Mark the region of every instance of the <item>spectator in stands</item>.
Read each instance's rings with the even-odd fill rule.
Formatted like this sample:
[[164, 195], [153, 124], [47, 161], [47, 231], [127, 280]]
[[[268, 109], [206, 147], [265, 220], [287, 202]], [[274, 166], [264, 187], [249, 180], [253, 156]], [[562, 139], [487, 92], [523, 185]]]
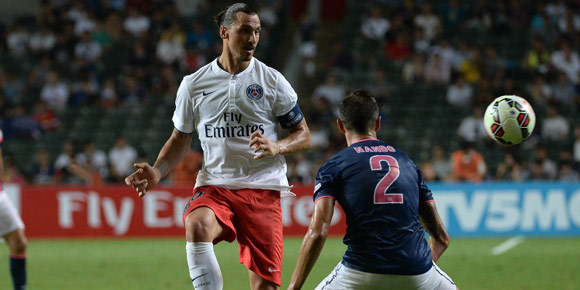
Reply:
[[138, 69], [142, 69], [146, 68], [151, 65], [151, 55], [148, 50], [144, 41], [136, 41], [132, 46], [132, 52], [129, 56], [128, 60], [128, 64], [133, 68]]
[[409, 42], [407, 33], [403, 32], [399, 32], [395, 35], [395, 39], [388, 42], [387, 43], [384, 49], [386, 54], [387, 58], [395, 62], [399, 62], [400, 63], [410, 58], [411, 56], [412, 50]]
[[77, 83], [73, 87], [72, 94], [68, 102], [69, 108], [73, 109], [77, 109], [81, 107], [87, 105], [95, 104], [98, 100], [97, 96], [98, 92], [98, 88], [92, 84], [89, 79], [83, 78]]
[[533, 84], [528, 85], [527, 94], [531, 99], [530, 101], [535, 105], [533, 106], [544, 107], [553, 97], [553, 92], [552, 86], [546, 83], [544, 77], [538, 73], [535, 78]]
[[45, 102], [40, 101], [35, 104], [34, 108], [34, 112], [32, 117], [39, 126], [42, 131], [47, 132], [54, 131], [58, 129], [61, 125], [61, 124], [55, 113], [49, 109]]
[[53, 49], [56, 43], [56, 36], [47, 26], [43, 25], [30, 37], [30, 41], [29, 43], [31, 51], [36, 54], [48, 53]]
[[422, 82], [423, 80], [425, 65], [425, 61], [423, 55], [418, 53], [414, 53], [411, 58], [411, 60], [406, 61], [403, 66], [402, 73], [402, 79], [407, 83]]
[[486, 164], [483, 155], [476, 150], [473, 143], [460, 139], [459, 142], [460, 149], [455, 151], [451, 154], [452, 176], [453, 181], [482, 182], [486, 173]]
[[8, 152], [4, 152], [2, 155], [3, 160], [2, 175], [1, 173], [2, 184], [17, 183], [15, 184], [23, 185], [27, 182], [22, 171], [18, 166], [14, 159], [14, 155]]
[[202, 51], [206, 51], [212, 48], [215, 43], [215, 39], [211, 31], [206, 28], [201, 21], [195, 21], [191, 30], [187, 33], [186, 44], [187, 47], [195, 47]]
[[76, 159], [75, 142], [71, 140], [68, 140], [64, 142], [62, 151], [57, 158], [54, 165], [55, 172], [55, 182], [61, 184], [80, 184], [89, 183], [92, 179], [90, 172], [86, 171], [83, 167], [79, 165]]
[[88, 32], [90, 34], [96, 30], [97, 28], [96, 22], [92, 13], [88, 12], [84, 12], [86, 13], [80, 15], [75, 22], [74, 27], [74, 32], [75, 36], [80, 37], [84, 34]]
[[452, 170], [451, 163], [449, 159], [445, 154], [444, 148], [440, 145], [434, 145], [433, 148], [432, 155], [430, 160], [433, 164], [437, 180], [442, 181], [448, 181], [453, 177], [451, 176]]
[[570, 48], [570, 44], [564, 40], [561, 45], [561, 50], [555, 51], [551, 56], [551, 64], [560, 72], [565, 73], [569, 80], [573, 84], [579, 84], [580, 60], [579, 55], [574, 51]]
[[102, 51], [101, 44], [93, 40], [90, 32], [86, 31], [81, 35], [80, 41], [75, 45], [74, 54], [76, 58], [82, 58], [86, 59], [90, 61], [96, 61], [101, 57]]
[[[332, 124], [332, 122], [323, 123], [323, 122], [318, 121], [316, 122], [311, 122], [309, 125], [311, 136], [311, 143], [310, 150], [323, 151], [327, 150], [329, 145], [330, 135], [328, 128], [329, 124]], [[325, 100], [323, 97], [319, 102]], [[313, 119], [308, 119], [311, 120]]]
[[563, 106], [570, 107], [574, 105], [577, 97], [577, 93], [573, 85], [569, 81], [564, 72], [557, 75], [557, 80], [553, 87], [553, 99], [558, 105]]
[[426, 65], [424, 69], [424, 80], [428, 83], [441, 84], [445, 84], [449, 83], [451, 75], [451, 66], [447, 63], [442, 60], [439, 53], [435, 52], [431, 56]]
[[137, 8], [130, 8], [128, 14], [127, 18], [123, 21], [123, 28], [134, 38], [138, 38], [142, 36], [146, 32], [147, 32], [151, 24], [150, 19], [145, 15], [141, 14]]
[[102, 108], [106, 109], [110, 109], [115, 107], [118, 102], [119, 98], [117, 92], [114, 79], [108, 78], [103, 82], [103, 85], [100, 91], [99, 98], [99, 103]]
[[500, 181], [516, 181], [518, 182], [526, 180], [529, 178], [529, 173], [525, 169], [521, 162], [514, 154], [510, 152], [506, 152], [504, 156], [504, 160], [498, 166], [495, 174], [494, 179]]
[[442, 61], [446, 62], [447, 64], [452, 65], [454, 60], [456, 57], [456, 53], [455, 48], [451, 46], [446, 38], [441, 38], [437, 40], [437, 45], [434, 46], [431, 53], [438, 53], [440, 56]]
[[576, 171], [573, 170], [572, 165], [570, 162], [561, 162], [560, 165], [558, 177], [558, 181], [576, 182], [580, 181], [580, 174]]
[[40, 138], [42, 133], [40, 124], [35, 121], [29, 114], [28, 109], [23, 105], [17, 105], [12, 111], [12, 117], [11, 115], [10, 125], [11, 131], [16, 137], [36, 140]]
[[69, 88], [65, 83], [60, 81], [57, 72], [51, 72], [47, 77], [47, 82], [43, 87], [41, 91], [41, 98], [48, 106], [52, 110], [58, 113], [62, 112], [65, 110], [69, 96]]
[[362, 35], [369, 39], [382, 42], [384, 39], [386, 34], [390, 27], [390, 23], [387, 19], [383, 17], [381, 8], [377, 6], [372, 6], [369, 11], [370, 16], [366, 17], [365, 18], [361, 25], [361, 29]]
[[456, 107], [460, 107], [465, 108], [471, 104], [473, 96], [473, 90], [470, 84], [466, 83], [465, 79], [462, 75], [458, 75], [455, 84], [448, 87], [446, 99], [448, 103]]
[[435, 181], [441, 181], [437, 179], [436, 171], [432, 162], [428, 160], [424, 161], [420, 164], [420, 169], [423, 176], [424, 181], [428, 182]]
[[156, 52], [157, 58], [161, 61], [166, 64], [171, 64], [177, 61], [182, 59], [185, 54], [185, 34], [182, 29], [178, 23], [173, 23], [169, 28], [162, 33], [159, 40], [157, 44]]
[[24, 97], [23, 93], [26, 89], [25, 83], [15, 70], [10, 70], [4, 74], [0, 72], [0, 87], [1, 91], [7, 99], [12, 103], [21, 103]]
[[559, 114], [558, 106], [553, 103], [548, 106], [547, 115], [542, 121], [542, 126], [541, 135], [543, 140], [556, 142], [565, 141], [569, 136], [570, 130], [570, 126], [567, 120], [563, 116]]
[[83, 18], [85, 18], [87, 13], [81, 0], [75, 0], [70, 7], [66, 13], [66, 17], [70, 20], [74, 22], [76, 22]]
[[325, 83], [321, 84], [317, 86], [313, 93], [312, 98], [312, 102], [317, 102], [321, 98], [327, 99], [334, 114], [344, 96], [345, 90], [343, 86], [338, 83], [338, 77], [336, 73], [329, 73], [326, 79]]
[[29, 45], [30, 35], [22, 24], [16, 24], [14, 28], [8, 34], [6, 40], [7, 45], [9, 50], [11, 54], [16, 56], [20, 56], [24, 55], [27, 51]]
[[554, 178], [551, 178], [543, 171], [542, 166], [542, 162], [539, 160], [534, 160], [532, 163], [530, 173], [531, 171], [529, 179], [531, 180], [542, 181], [553, 179]]
[[438, 17], [432, 13], [432, 5], [428, 2], [424, 2], [423, 5], [421, 14], [417, 14], [414, 19], [414, 24], [425, 32], [425, 35], [428, 40], [432, 40], [436, 38], [436, 37], [441, 31], [441, 25], [440, 21]]
[[83, 151], [76, 155], [76, 159], [79, 165], [81, 166], [86, 170], [92, 173], [93, 179], [93, 183], [97, 183], [101, 180], [108, 178], [108, 170], [109, 172], [107, 156], [104, 151], [98, 149], [92, 141], [89, 140], [84, 143], [83, 147]]
[[34, 184], [41, 185], [55, 184], [54, 176], [55, 178], [55, 170], [53, 166], [50, 154], [47, 150], [43, 149], [39, 149], [35, 155], [35, 159], [32, 171], [32, 180]]
[[110, 168], [109, 172], [110, 180], [114, 182], [120, 182], [124, 181], [125, 177], [131, 174], [134, 170], [133, 165], [137, 158], [137, 152], [132, 146], [127, 143], [127, 139], [124, 135], [120, 135], [116, 138], [114, 147], [109, 151], [109, 162]]
[[573, 34], [576, 33], [580, 32], [580, 15], [579, 15], [572, 9], [567, 9], [564, 15], [559, 18], [558, 21], [558, 27], [559, 31], [564, 35], [569, 36], [575, 35]]
[[386, 101], [392, 86], [387, 80], [386, 72], [380, 67], [376, 67], [373, 71], [372, 76], [372, 80], [368, 86], [368, 91], [375, 97], [378, 104], [380, 108]]
[[448, 29], [450, 28], [454, 31], [456, 31], [462, 23], [466, 16], [467, 12], [464, 6], [460, 5], [457, 0], [449, 0], [448, 3], [443, 6], [442, 13], [444, 26]]
[[559, 0], [555, 1], [549, 1], [546, 5], [545, 9], [548, 16], [555, 20], [562, 18], [566, 13], [567, 8], [566, 3], [567, 2], [562, 0]]
[[472, 114], [463, 118], [457, 130], [457, 133], [460, 138], [469, 142], [478, 142], [484, 140], [488, 140], [487, 133], [483, 124], [483, 108], [479, 106], [475, 106], [472, 110]]
[[483, 61], [483, 77], [488, 78], [495, 81], [493, 82], [498, 82], [503, 79], [505, 70], [505, 60], [501, 59], [496, 50], [493, 46], [490, 45], [485, 47], [484, 52], [484, 57], [485, 61]]
[[176, 168], [172, 175], [173, 183], [176, 185], [192, 188], [196, 182], [197, 175], [202, 166], [203, 162], [203, 153], [201, 152], [201, 148], [191, 148], [187, 154], [182, 161]]
[[338, 71], [342, 72], [346, 72], [351, 71], [354, 63], [353, 57], [351, 51], [344, 48], [344, 47], [340, 42], [332, 43], [332, 47], [330, 51], [325, 57], [325, 61], [324, 68], [326, 69]]
[[580, 164], [580, 124], [576, 124], [574, 127], [574, 134], [573, 153], [573, 159], [576, 164]]
[[474, 83], [478, 82], [481, 78], [483, 73], [484, 62], [481, 56], [481, 52], [479, 47], [473, 46], [471, 53], [470, 58], [465, 59], [460, 66], [460, 70], [461, 74], [465, 77], [465, 80], [469, 83]]
[[303, 152], [299, 152], [294, 155], [295, 167], [296, 174], [301, 182], [306, 183], [312, 183], [314, 175], [314, 167], [312, 161], [306, 157], [306, 156]]
[[136, 78], [131, 76], [127, 76], [124, 80], [124, 84], [121, 95], [121, 99], [124, 105], [128, 107], [132, 107], [139, 106], [146, 100], [147, 92], [145, 88]]
[[460, 41], [458, 47], [455, 51], [454, 57], [451, 64], [454, 71], [460, 71], [462, 65], [464, 61], [468, 61], [467, 60], [472, 58], [472, 55], [473, 51], [469, 45], [466, 41]]
[[422, 29], [418, 28], [414, 30], [414, 32], [413, 51], [418, 54], [425, 54], [428, 52], [431, 47], [431, 41], [427, 40], [425, 37], [424, 31]]
[[531, 178], [534, 179], [553, 180], [557, 177], [558, 169], [556, 163], [551, 159], [548, 156], [546, 147], [542, 144], [538, 144], [535, 149], [534, 158], [530, 166]]
[[546, 49], [544, 41], [539, 37], [534, 37], [532, 41], [532, 47], [526, 54], [522, 61], [522, 65], [524, 69], [528, 70], [529, 73], [538, 73], [544, 75], [548, 73], [550, 68], [550, 52]]

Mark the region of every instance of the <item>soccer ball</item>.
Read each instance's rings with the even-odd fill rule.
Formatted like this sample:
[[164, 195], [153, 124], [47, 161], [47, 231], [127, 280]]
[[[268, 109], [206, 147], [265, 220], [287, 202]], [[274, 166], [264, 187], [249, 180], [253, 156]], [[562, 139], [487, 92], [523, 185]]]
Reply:
[[507, 95], [496, 98], [487, 108], [484, 117], [484, 126], [489, 136], [498, 143], [505, 145], [512, 145], [519, 144], [530, 136], [535, 126], [536, 119], [534, 111], [528, 101], [521, 97], [513, 95]]

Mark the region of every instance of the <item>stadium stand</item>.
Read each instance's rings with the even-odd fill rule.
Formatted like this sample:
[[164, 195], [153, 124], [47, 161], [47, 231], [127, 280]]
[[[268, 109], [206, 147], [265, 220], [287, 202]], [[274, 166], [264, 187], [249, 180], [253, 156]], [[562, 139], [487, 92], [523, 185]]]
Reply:
[[[440, 26], [430, 41], [420, 42], [423, 33], [416, 19], [423, 13], [422, 1], [346, 1], [322, 1], [318, 13], [323, 17], [310, 17], [309, 30], [316, 46], [314, 54], [314, 77], [307, 76], [305, 58], [300, 64], [302, 70], [298, 78], [291, 80], [299, 93], [301, 105], [311, 120], [317, 120], [320, 113], [310, 100], [313, 91], [330, 73], [336, 74], [343, 87], [349, 89], [373, 87], [375, 81], [373, 73], [378, 69], [385, 72], [386, 94], [379, 101], [384, 124], [379, 137], [406, 150], [412, 159], [423, 162], [430, 159], [433, 145], [441, 145], [448, 154], [458, 147], [456, 130], [462, 118], [470, 114], [472, 106], [484, 106], [495, 97], [506, 94], [519, 94], [533, 103], [538, 119], [534, 135], [523, 144], [512, 148], [503, 148], [491, 142], [480, 142], [474, 145], [485, 157], [488, 168], [487, 179], [494, 179], [496, 169], [508, 151], [518, 155], [527, 169], [534, 164], [534, 148], [539, 144], [545, 144], [551, 159], [558, 161], [562, 150], [573, 150], [574, 132], [563, 142], [551, 142], [543, 139], [540, 133], [547, 104], [555, 102], [572, 129], [579, 124], [580, 86], [577, 79], [569, 78], [575, 95], [571, 104], [563, 105], [550, 95], [541, 100], [531, 99], [530, 88], [538, 73], [544, 77], [548, 89], [553, 88], [561, 68], [548, 63], [545, 71], [526, 65], [534, 39], [541, 39], [552, 58], [564, 41], [570, 46], [572, 61], [565, 67], [577, 75], [580, 70], [578, 59], [580, 20], [578, 3], [571, 1], [536, 1], [526, 6], [516, 1], [505, 2], [481, 1], [469, 6], [452, 1], [432, 1], [432, 21]], [[93, 141], [98, 148], [106, 152], [112, 147], [116, 135], [123, 133], [131, 144], [152, 162], [172, 129], [173, 99], [181, 78], [213, 59], [221, 48], [210, 17], [229, 1], [201, 1], [187, 14], [180, 14], [173, 1], [142, 0], [138, 1], [118, 1], [122, 6], [107, 6], [108, 1], [58, 1], [59, 6], [43, 0], [43, 9], [0, 20], [0, 110], [5, 140], [4, 151], [9, 153], [28, 181], [33, 180], [31, 172], [36, 150], [46, 149], [54, 160], [66, 140]], [[303, 14], [314, 13], [299, 1], [271, 0], [254, 3], [275, 17], [262, 22], [265, 32], [256, 57], [283, 71], [286, 61], [294, 52], [291, 43], [300, 32]], [[33, 114], [34, 105], [41, 101], [41, 91], [50, 72], [57, 72], [68, 90], [67, 108], [57, 112], [58, 128], [30, 135], [14, 122], [15, 107], [23, 104]], [[403, 69], [416, 58], [422, 60], [414, 70], [423, 69], [437, 55], [451, 67], [450, 82], [427, 82], [419, 70], [412, 81], [404, 80]], [[327, 121], [317, 125], [331, 141], [327, 147], [308, 152], [309, 158], [288, 158], [292, 168], [304, 160], [316, 164], [341, 147], [342, 139]], [[468, 107], [453, 107], [445, 101], [448, 87], [458, 75], [463, 75], [475, 93]], [[370, 16], [370, 10], [379, 9], [390, 25], [383, 39], [368, 39], [361, 32], [361, 24]], [[82, 31], [89, 31], [93, 45], [102, 49], [101, 55], [90, 61], [77, 52]], [[151, 25], [141, 34], [123, 30], [123, 22], [137, 9]], [[54, 44], [48, 38], [45, 51], [32, 50], [29, 39], [45, 28], [54, 36]], [[169, 36], [177, 47], [175, 60], [168, 63], [157, 56], [161, 45]], [[573, 170], [579, 171], [580, 152], [574, 152]], [[557, 12], [563, 9], [573, 11], [571, 20]], [[105, 90], [105, 81], [111, 79], [114, 90]], [[344, 5], [341, 10], [327, 5]]]

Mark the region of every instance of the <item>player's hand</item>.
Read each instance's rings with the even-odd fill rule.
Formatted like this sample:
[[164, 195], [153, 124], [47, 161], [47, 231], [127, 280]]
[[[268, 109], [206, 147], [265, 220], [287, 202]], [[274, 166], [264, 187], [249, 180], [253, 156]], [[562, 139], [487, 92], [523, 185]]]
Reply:
[[254, 148], [254, 153], [261, 151], [263, 152], [258, 155], [254, 156], [254, 159], [260, 159], [266, 156], [275, 156], [280, 154], [280, 147], [278, 143], [272, 141], [265, 137], [258, 131], [254, 131], [250, 137], [249, 147]]
[[131, 186], [137, 190], [139, 197], [143, 197], [146, 193], [158, 183], [160, 179], [159, 174], [156, 169], [151, 166], [147, 162], [133, 164], [137, 170], [129, 176], [125, 178], [126, 185]]

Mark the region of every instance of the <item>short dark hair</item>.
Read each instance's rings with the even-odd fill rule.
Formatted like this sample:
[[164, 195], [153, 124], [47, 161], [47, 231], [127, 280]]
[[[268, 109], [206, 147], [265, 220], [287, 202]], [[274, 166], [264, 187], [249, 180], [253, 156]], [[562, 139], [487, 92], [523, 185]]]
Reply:
[[347, 130], [351, 130], [359, 134], [368, 133], [374, 131], [375, 122], [379, 115], [378, 105], [374, 97], [369, 92], [362, 90], [356, 90], [347, 94], [347, 95], [342, 101], [339, 107], [339, 117]]
[[225, 9], [218, 13], [214, 18], [214, 20], [218, 27], [224, 26], [230, 28], [232, 24], [236, 21], [236, 13], [241, 12], [253, 15], [258, 15], [257, 11], [248, 5], [244, 3], [236, 3], [229, 6]]

